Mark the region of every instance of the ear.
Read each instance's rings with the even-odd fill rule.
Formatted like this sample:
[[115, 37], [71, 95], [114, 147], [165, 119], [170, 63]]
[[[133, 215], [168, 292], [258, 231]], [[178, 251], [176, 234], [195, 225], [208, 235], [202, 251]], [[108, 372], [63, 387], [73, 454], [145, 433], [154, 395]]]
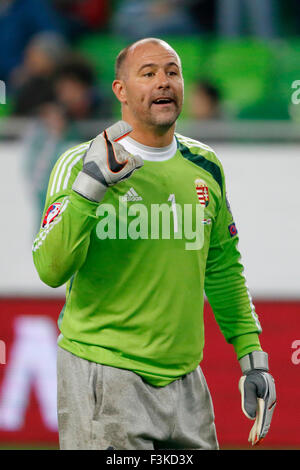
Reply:
[[115, 95], [119, 101], [123, 104], [124, 104], [128, 101], [126, 101], [127, 98], [126, 93], [126, 89], [125, 84], [123, 80], [117, 80], [114, 80], [112, 84], [112, 89]]

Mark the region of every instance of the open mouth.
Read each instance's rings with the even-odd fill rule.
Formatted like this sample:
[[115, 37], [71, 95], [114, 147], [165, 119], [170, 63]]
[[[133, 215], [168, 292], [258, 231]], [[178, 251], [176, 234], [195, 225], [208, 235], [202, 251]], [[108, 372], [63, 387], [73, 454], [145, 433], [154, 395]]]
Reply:
[[163, 98], [158, 98], [154, 100], [153, 100], [152, 104], [154, 104], [160, 106], [164, 106], [169, 105], [175, 102], [174, 101], [172, 98], [162, 97]]

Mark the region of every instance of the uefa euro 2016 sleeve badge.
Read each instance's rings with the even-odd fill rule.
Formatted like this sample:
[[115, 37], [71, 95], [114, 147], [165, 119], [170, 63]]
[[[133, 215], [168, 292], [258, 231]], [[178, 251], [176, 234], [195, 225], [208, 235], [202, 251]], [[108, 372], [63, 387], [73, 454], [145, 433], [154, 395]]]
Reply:
[[209, 203], [209, 190], [207, 185], [205, 181], [200, 179], [196, 179], [195, 182], [197, 196], [200, 203], [203, 207], [207, 207]]
[[233, 237], [238, 234], [236, 226], [234, 222], [232, 222], [228, 227], [229, 232], [231, 237]]
[[55, 203], [51, 204], [45, 214], [42, 224], [42, 228], [48, 227], [51, 222], [57, 217], [60, 212], [61, 207], [61, 203], [59, 202], [57, 203]]

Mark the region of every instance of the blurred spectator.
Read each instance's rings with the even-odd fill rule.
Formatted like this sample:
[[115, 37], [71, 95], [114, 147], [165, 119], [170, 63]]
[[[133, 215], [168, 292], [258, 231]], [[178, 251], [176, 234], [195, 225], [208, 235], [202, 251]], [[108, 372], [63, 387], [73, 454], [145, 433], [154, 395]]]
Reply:
[[32, 38], [27, 47], [24, 54], [24, 61], [22, 65], [13, 71], [12, 80], [11, 79], [14, 104], [14, 115], [29, 116], [33, 115], [42, 103], [50, 101], [54, 99], [53, 86], [53, 79], [56, 68], [65, 57], [69, 51], [63, 37], [55, 33], [45, 32], [37, 35]]
[[[87, 61], [80, 56], [73, 54], [68, 56], [53, 70], [51, 67], [51, 84], [49, 88], [49, 99], [45, 98], [32, 109], [35, 118], [30, 126], [25, 140], [26, 156], [26, 171], [35, 202], [37, 206], [37, 216], [36, 223], [39, 223], [43, 209], [50, 173], [57, 159], [64, 151], [83, 140], [77, 121], [110, 116], [110, 108], [105, 100], [100, 94], [96, 85], [93, 68]], [[49, 67], [42, 67], [43, 61], [33, 60], [33, 64], [39, 64], [36, 69], [50, 72]], [[35, 90], [31, 90], [32, 95]]]
[[199, 33], [198, 25], [190, 13], [189, 6], [194, 3], [192, 0], [123, 0], [120, 4], [114, 15], [112, 22], [112, 28], [115, 34], [122, 36], [129, 40], [137, 40], [144, 37], [151, 36], [182, 35], [189, 35]]
[[58, 157], [69, 148], [77, 144], [81, 140], [75, 123], [69, 121], [63, 108], [54, 102], [48, 102], [41, 105], [36, 115], [36, 119], [29, 128], [24, 142], [25, 150], [25, 169], [28, 179], [30, 190], [33, 195], [36, 206], [36, 226], [34, 230], [39, 229], [39, 225], [44, 206], [47, 187], [51, 171]]
[[23, 60], [23, 52], [32, 37], [38, 33], [45, 31], [54, 31], [63, 33], [61, 22], [58, 15], [47, 0], [1, 0], [0, 5], [0, 42], [1, 46], [0, 63], [0, 78], [6, 82], [8, 90], [10, 85], [9, 81], [10, 75], [13, 69], [21, 64]]
[[77, 38], [82, 34], [83, 34], [95, 31], [102, 31], [107, 28], [110, 15], [110, 2], [107, 0], [51, 0], [55, 8], [60, 14], [63, 20], [68, 37], [72, 40]]
[[218, 32], [221, 37], [237, 37], [247, 33], [261, 38], [268, 39], [276, 38], [278, 35], [278, 11], [277, 13], [278, 4], [278, 0], [217, 0], [217, 28]]
[[92, 66], [80, 56], [74, 56], [70, 57], [57, 69], [54, 82], [54, 86], [56, 99], [64, 108], [69, 119], [76, 120], [103, 118], [110, 117], [111, 113], [111, 107], [110, 102], [105, 96], [100, 93], [100, 86], [97, 86], [98, 79], [96, 80]]
[[188, 113], [191, 118], [198, 120], [214, 120], [223, 118], [224, 116], [221, 103], [221, 96], [219, 91], [214, 85], [207, 81], [201, 80], [193, 84], [189, 98], [189, 104]]

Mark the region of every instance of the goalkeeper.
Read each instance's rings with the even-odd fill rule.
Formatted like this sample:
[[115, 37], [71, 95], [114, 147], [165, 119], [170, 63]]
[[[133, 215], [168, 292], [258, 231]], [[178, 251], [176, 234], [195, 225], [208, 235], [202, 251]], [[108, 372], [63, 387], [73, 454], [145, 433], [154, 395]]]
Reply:
[[261, 327], [245, 283], [238, 245], [238, 235], [228, 202], [222, 165], [209, 146], [175, 133], [175, 125], [182, 108], [184, 91], [181, 63], [177, 53], [164, 41], [147, 37], [125, 48], [117, 57], [113, 91], [121, 104], [122, 120], [99, 133], [95, 138], [70, 149], [59, 158], [51, 174], [41, 228], [33, 244], [34, 263], [42, 281], [53, 288], [66, 283], [66, 301], [58, 320], [60, 335], [58, 339], [58, 416], [60, 449], [218, 449], [211, 397], [200, 366], [204, 343], [203, 308], [205, 292], [214, 312], [216, 320], [227, 341], [232, 344], [241, 366], [242, 376], [239, 383], [244, 414], [255, 421], [249, 437], [252, 444], [258, 443], [268, 432], [276, 399], [274, 382], [269, 370], [267, 353], [262, 350], [259, 340]]

